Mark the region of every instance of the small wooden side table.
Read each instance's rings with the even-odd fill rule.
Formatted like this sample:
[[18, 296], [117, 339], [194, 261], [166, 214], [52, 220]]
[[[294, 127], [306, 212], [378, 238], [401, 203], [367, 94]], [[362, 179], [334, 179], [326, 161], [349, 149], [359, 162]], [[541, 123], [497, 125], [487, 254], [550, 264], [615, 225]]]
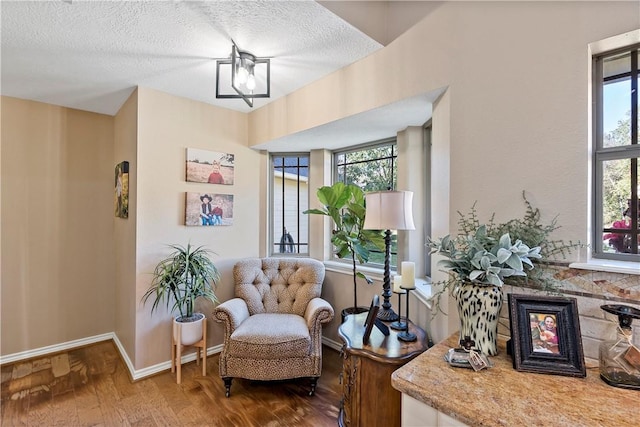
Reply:
[[397, 369], [425, 351], [428, 347], [425, 331], [409, 321], [409, 332], [416, 334], [417, 340], [413, 342], [404, 342], [397, 339], [398, 332], [390, 328], [390, 335], [386, 336], [374, 326], [368, 345], [363, 345], [364, 324], [367, 313], [348, 315], [338, 331], [344, 343], [342, 351], [343, 355], [342, 389], [343, 393], [339, 417], [339, 425], [346, 427], [366, 426], [371, 427], [379, 426], [392, 427], [401, 425], [401, 393], [391, 386], [391, 374]]

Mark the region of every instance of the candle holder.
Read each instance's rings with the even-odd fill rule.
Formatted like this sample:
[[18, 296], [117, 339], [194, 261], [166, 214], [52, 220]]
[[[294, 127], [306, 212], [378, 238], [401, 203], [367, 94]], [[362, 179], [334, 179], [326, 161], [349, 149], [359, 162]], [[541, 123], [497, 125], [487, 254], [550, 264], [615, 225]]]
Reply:
[[406, 314], [407, 312], [405, 326], [404, 330], [397, 335], [398, 340], [408, 342], [417, 341], [417, 336], [413, 333], [409, 332], [409, 295], [411, 290], [416, 288], [406, 288], [401, 286], [401, 288], [406, 290]]
[[402, 318], [400, 314], [402, 310], [401, 309], [401, 305], [402, 293], [400, 292], [396, 292], [398, 296], [398, 311], [399, 315], [398, 320], [394, 322], [389, 325], [392, 329], [396, 330], [403, 331], [408, 328], [407, 327], [407, 323], [402, 321]]

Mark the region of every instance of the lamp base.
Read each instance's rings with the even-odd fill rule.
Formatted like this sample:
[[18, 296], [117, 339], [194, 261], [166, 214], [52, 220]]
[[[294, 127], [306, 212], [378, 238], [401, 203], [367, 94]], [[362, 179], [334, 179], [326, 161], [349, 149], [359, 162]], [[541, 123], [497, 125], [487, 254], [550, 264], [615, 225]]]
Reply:
[[383, 321], [387, 322], [391, 322], [399, 320], [399, 316], [398, 314], [394, 312], [392, 308], [384, 308], [384, 307], [379, 310], [377, 314], [377, 318]]

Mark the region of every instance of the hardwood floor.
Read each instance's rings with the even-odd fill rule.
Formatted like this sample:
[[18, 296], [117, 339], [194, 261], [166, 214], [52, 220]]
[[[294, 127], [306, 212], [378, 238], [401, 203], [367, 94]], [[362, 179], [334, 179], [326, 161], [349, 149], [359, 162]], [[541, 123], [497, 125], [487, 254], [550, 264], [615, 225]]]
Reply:
[[176, 384], [175, 376], [168, 371], [136, 382], [132, 382], [113, 342], [104, 342], [58, 354], [1, 366], [1, 412], [0, 425], [5, 426], [235, 426], [248, 427], [309, 426], [336, 426], [342, 389], [339, 380], [342, 362], [338, 352], [325, 346], [323, 350], [323, 372], [317, 386], [315, 396], [308, 396], [309, 382], [301, 379], [283, 382], [257, 382], [239, 379], [233, 381], [230, 398], [225, 397], [223, 383], [218, 374], [218, 354], [207, 358], [207, 376], [202, 377], [200, 367], [193, 362], [183, 365], [181, 385]]

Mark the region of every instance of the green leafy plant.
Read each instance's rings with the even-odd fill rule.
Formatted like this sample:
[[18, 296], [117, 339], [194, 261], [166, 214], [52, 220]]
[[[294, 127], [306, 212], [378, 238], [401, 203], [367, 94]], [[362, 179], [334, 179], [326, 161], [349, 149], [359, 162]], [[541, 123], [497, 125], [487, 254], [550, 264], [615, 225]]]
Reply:
[[486, 225], [480, 225], [473, 234], [459, 236], [453, 239], [448, 235], [438, 240], [428, 240], [428, 244], [431, 249], [431, 254], [436, 253], [447, 258], [438, 262], [439, 266], [454, 274], [457, 282], [467, 282], [483, 286], [502, 286], [507, 277], [528, 275], [524, 269], [534, 269], [532, 259], [541, 258], [540, 247], [530, 248], [520, 240], [512, 242], [509, 233], [502, 234], [498, 240], [488, 235]]
[[174, 251], [166, 258], [160, 261], [155, 268], [151, 285], [141, 299], [144, 304], [151, 298], [153, 302], [151, 311], [154, 312], [160, 304], [164, 304], [173, 312], [178, 311], [183, 321], [188, 321], [193, 318], [195, 302], [198, 297], [202, 297], [216, 304], [218, 300], [215, 294], [215, 288], [220, 279], [220, 275], [216, 267], [209, 257], [212, 252], [201, 246], [194, 248], [189, 244], [185, 247], [178, 245], [169, 245]]
[[368, 262], [370, 255], [369, 248], [373, 246], [384, 251], [384, 237], [379, 230], [363, 230], [366, 212], [364, 192], [357, 185], [338, 182], [330, 186], [320, 187], [317, 191], [318, 200], [323, 204], [324, 209], [310, 209], [302, 212], [306, 214], [314, 214], [327, 216], [331, 218], [335, 225], [331, 240], [338, 258], [351, 258], [353, 275], [354, 309], [357, 309], [357, 277], [363, 278], [370, 285], [373, 281], [361, 272], [357, 271], [357, 261], [361, 264]]
[[574, 249], [582, 247], [582, 243], [552, 239], [551, 234], [559, 228], [556, 217], [548, 224], [541, 223], [541, 210], [532, 206], [523, 192], [522, 194], [526, 209], [525, 214], [522, 218], [515, 218], [503, 223], [495, 223], [495, 212], [486, 224], [480, 223], [474, 203], [468, 214], [459, 213], [459, 235], [455, 237], [447, 236], [441, 239], [428, 239], [427, 244], [433, 254], [440, 254], [446, 258], [437, 264], [450, 274], [448, 280], [433, 283], [442, 286], [436, 297], [436, 305], [439, 309], [439, 298], [445, 290], [454, 291], [456, 287], [466, 282], [483, 286], [507, 284], [517, 286], [524, 286], [552, 292], [558, 291], [558, 283], [548, 271], [553, 259], [564, 258]]

